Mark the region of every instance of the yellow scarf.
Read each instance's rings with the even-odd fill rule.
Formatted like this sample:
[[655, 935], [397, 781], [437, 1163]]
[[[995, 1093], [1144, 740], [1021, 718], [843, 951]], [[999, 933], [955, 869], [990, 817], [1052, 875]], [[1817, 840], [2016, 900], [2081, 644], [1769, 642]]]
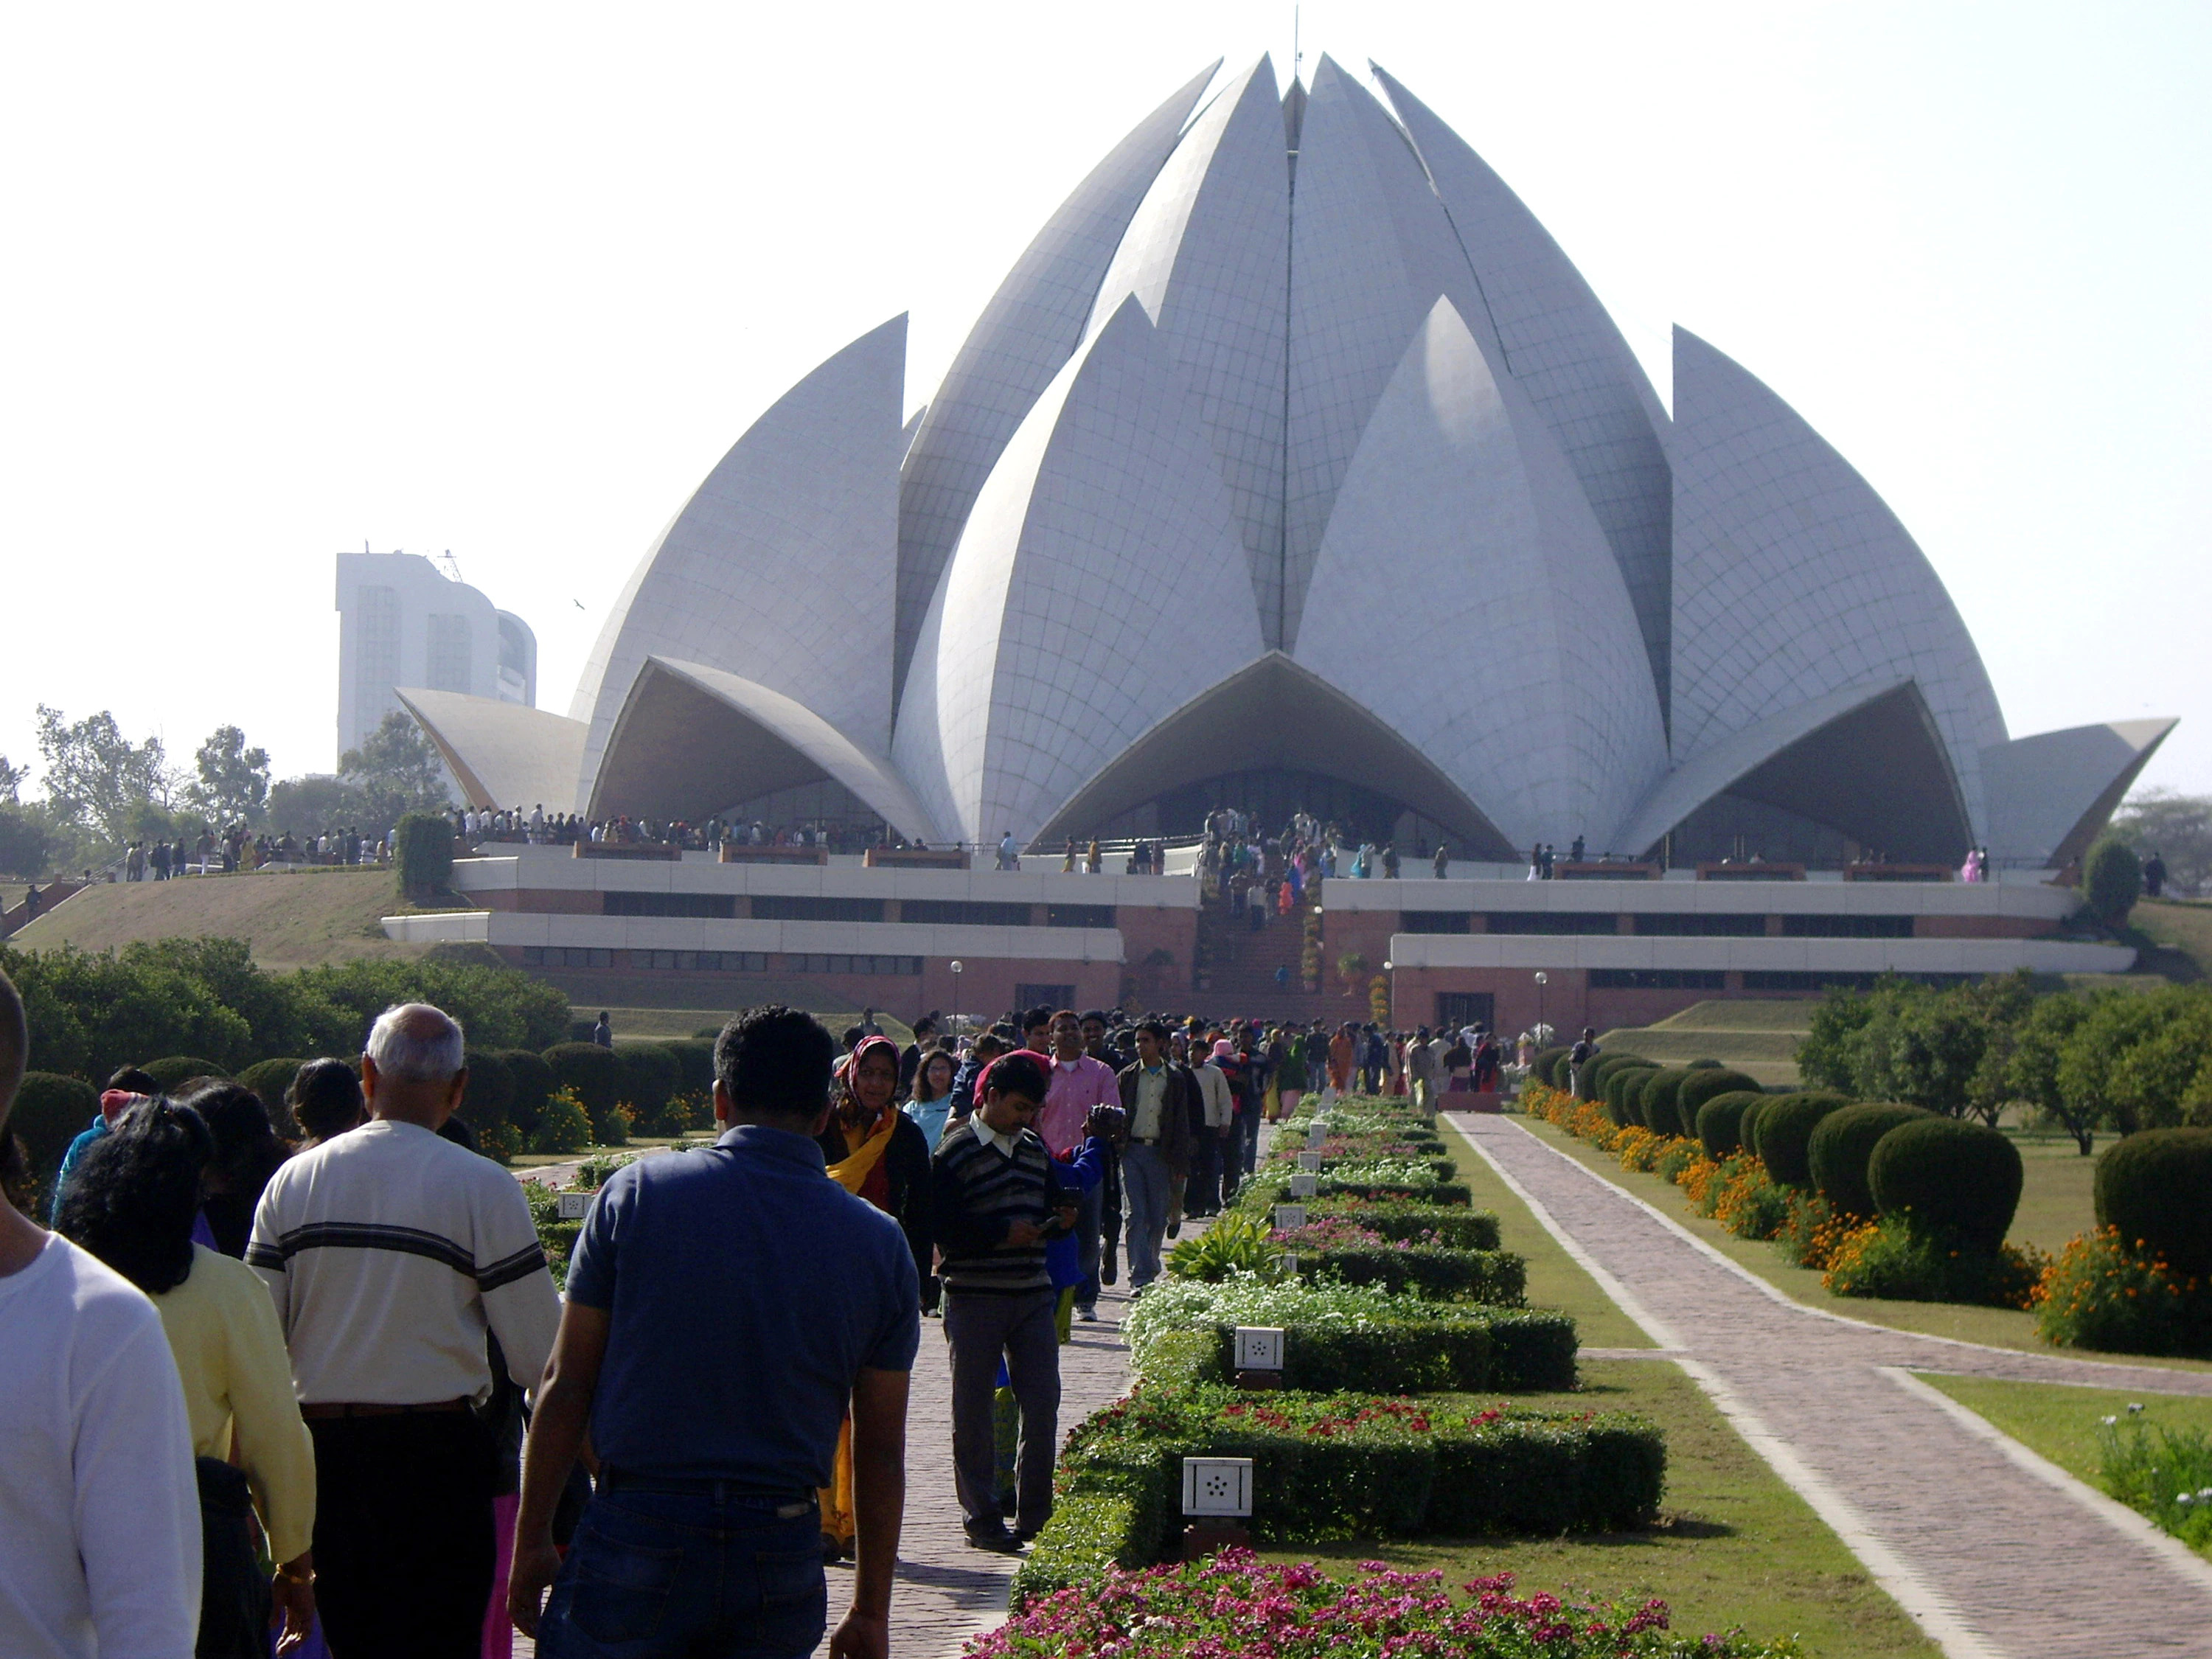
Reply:
[[847, 1135], [848, 1157], [827, 1168], [828, 1175], [856, 1196], [884, 1155], [901, 1114], [895, 1106], [885, 1110], [857, 1147], [852, 1146], [849, 1130], [840, 1129]]

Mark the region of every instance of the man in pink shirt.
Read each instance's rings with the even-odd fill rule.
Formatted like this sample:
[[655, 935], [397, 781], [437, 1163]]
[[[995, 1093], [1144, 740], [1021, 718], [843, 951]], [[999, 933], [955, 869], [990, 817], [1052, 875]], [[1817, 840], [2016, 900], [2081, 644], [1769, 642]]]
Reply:
[[[1049, 1088], [1033, 1126], [1053, 1158], [1065, 1159], [1084, 1144], [1091, 1109], [1100, 1105], [1121, 1109], [1119, 1078], [1112, 1067], [1085, 1053], [1080, 1019], [1073, 1012], [1064, 1010], [1054, 1013], [1049, 1028], [1052, 1061]], [[1075, 1290], [1075, 1317], [1087, 1322], [1096, 1320], [1105, 1182], [1084, 1192], [1078, 1216], [1078, 1252], [1084, 1279]]]

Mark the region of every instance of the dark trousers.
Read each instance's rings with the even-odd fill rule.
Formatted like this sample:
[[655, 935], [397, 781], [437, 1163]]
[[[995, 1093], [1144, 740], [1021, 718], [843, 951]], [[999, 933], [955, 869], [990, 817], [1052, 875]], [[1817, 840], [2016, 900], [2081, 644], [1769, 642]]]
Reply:
[[195, 1650], [196, 1659], [266, 1659], [272, 1589], [260, 1567], [255, 1546], [248, 1480], [243, 1471], [221, 1460], [202, 1456], [196, 1460], [203, 1536], [203, 1589], [200, 1625]]
[[1194, 1217], [1209, 1215], [1218, 1210], [1221, 1200], [1221, 1170], [1224, 1143], [1216, 1129], [1209, 1126], [1197, 1132], [1193, 1140], [1190, 1169], [1185, 1196], [1184, 1214]]
[[943, 1295], [943, 1324], [951, 1351], [952, 1443], [957, 1492], [969, 1526], [989, 1528], [1001, 1517], [993, 1404], [1002, 1357], [1020, 1414], [1016, 1525], [1025, 1532], [1041, 1528], [1050, 1515], [1060, 1385], [1054, 1314], [1059, 1293], [1048, 1289], [1009, 1295], [964, 1293], [949, 1287]]
[[825, 1628], [827, 1600], [815, 1493], [764, 1495], [726, 1488], [680, 1492], [653, 1490], [648, 1484], [601, 1489], [586, 1507], [544, 1610], [537, 1645], [541, 1659], [645, 1659], [645, 1656], [682, 1655], [690, 1659], [801, 1659], [814, 1650]]
[[1079, 1268], [1084, 1277], [1076, 1286], [1075, 1306], [1094, 1310], [1101, 1289], [1100, 1275], [1104, 1222], [1103, 1212], [1104, 1189], [1103, 1182], [1082, 1193], [1077, 1214], [1077, 1238]]
[[493, 1438], [471, 1413], [454, 1412], [311, 1420], [317, 1477], [317, 1511], [313, 1535], [319, 1612], [333, 1659], [477, 1659], [495, 1567]]

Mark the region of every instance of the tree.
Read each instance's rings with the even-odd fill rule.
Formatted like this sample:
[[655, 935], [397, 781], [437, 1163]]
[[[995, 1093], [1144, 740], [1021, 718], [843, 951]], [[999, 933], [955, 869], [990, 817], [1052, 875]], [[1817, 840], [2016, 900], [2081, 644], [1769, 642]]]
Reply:
[[270, 761], [265, 749], [246, 747], [242, 730], [234, 725], [220, 726], [199, 747], [195, 757], [197, 775], [185, 792], [191, 804], [216, 823], [258, 824], [264, 818], [270, 785]]
[[82, 830], [113, 848], [134, 838], [141, 808], [149, 802], [167, 810], [175, 787], [161, 739], [153, 737], [134, 746], [108, 710], [70, 725], [60, 710], [41, 704], [38, 706], [39, 738], [48, 799], [57, 819]]
[[2115, 932], [2125, 926], [2130, 911], [2142, 890], [2141, 861], [2132, 848], [2118, 838], [2106, 835], [2092, 846], [2083, 860], [2083, 891], [2086, 902], [2100, 922]]
[[0, 803], [16, 804], [20, 802], [20, 791], [22, 785], [28, 781], [28, 768], [12, 765], [4, 754], [0, 754]]
[[2060, 1084], [2060, 1063], [2073, 1034], [2089, 1015], [2089, 1005], [2072, 994], [2054, 994], [2037, 1000], [2024, 1020], [2012, 1029], [2009, 1051], [2005, 1059], [2004, 1082], [2010, 1095], [2039, 1109], [2048, 1118], [2059, 1123], [2075, 1140], [2081, 1157], [2092, 1157], [2101, 1113], [2084, 1103], [2077, 1103]]
[[1806, 1084], [1848, 1094], [1856, 1089], [1856, 1051], [1865, 1028], [1873, 1019], [1876, 1010], [1872, 997], [1842, 989], [1831, 990], [1810, 1017], [1808, 1036], [1798, 1043], [1795, 1057]]
[[2110, 833], [2145, 858], [2155, 851], [2166, 866], [2169, 884], [2188, 894], [2203, 895], [2212, 885], [2212, 797], [2183, 795], [2167, 789], [2150, 789], [2123, 804], [2112, 823]]
[[313, 835], [336, 825], [367, 824], [370, 816], [367, 797], [357, 786], [331, 774], [307, 775], [277, 782], [270, 792], [266, 810], [267, 819], [277, 831]]
[[341, 757], [339, 778], [360, 789], [366, 809], [362, 829], [374, 836], [386, 834], [409, 811], [444, 811], [452, 803], [443, 761], [412, 719], [402, 710], [391, 710], [357, 750], [349, 750]]
[[0, 801], [0, 875], [34, 879], [49, 869], [54, 842], [45, 823], [43, 811], [35, 806], [27, 810], [11, 799]]

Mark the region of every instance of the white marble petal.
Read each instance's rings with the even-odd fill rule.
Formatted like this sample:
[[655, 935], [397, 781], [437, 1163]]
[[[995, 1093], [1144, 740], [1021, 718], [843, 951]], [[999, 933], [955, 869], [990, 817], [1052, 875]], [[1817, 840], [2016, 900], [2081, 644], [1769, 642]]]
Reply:
[[469, 805], [491, 809], [543, 806], [549, 811], [568, 811], [574, 797], [586, 728], [583, 722], [504, 700], [422, 688], [398, 688], [394, 694], [446, 760]]
[[1437, 300], [1380, 398], [1343, 482], [1315, 570], [1295, 659], [1358, 700], [1443, 769], [1514, 845], [1585, 840], [1603, 849], [1665, 769], [1667, 748], [1632, 605], [1601, 532], [1542, 421], [1511, 380], [1499, 378], [1449, 300]]

